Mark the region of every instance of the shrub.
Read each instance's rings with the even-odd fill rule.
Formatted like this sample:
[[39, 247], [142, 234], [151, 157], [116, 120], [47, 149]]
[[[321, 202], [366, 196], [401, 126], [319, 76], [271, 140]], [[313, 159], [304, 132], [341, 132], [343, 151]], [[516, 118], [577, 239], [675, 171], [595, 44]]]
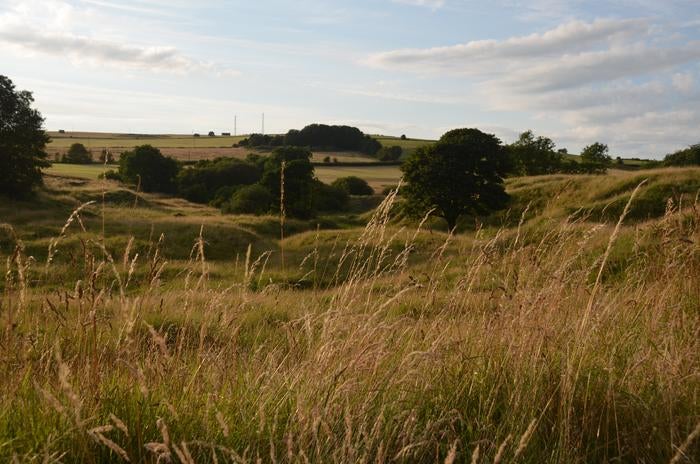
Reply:
[[399, 160], [403, 152], [402, 147], [395, 145], [390, 147], [382, 147], [377, 153], [377, 158], [382, 161], [390, 162], [391, 161], [395, 161]]
[[98, 176], [99, 179], [104, 179], [111, 180], [122, 181], [122, 177], [121, 176], [117, 171], [113, 170], [108, 170], [103, 173], [100, 173]]
[[336, 179], [331, 185], [346, 192], [348, 195], [370, 195], [374, 194], [374, 190], [372, 188], [365, 180], [355, 176], [349, 176]]
[[329, 185], [316, 180], [313, 185], [312, 193], [314, 210], [322, 212], [336, 212], [346, 210], [349, 202], [349, 195], [345, 190], [334, 185]]
[[244, 214], [264, 214], [270, 211], [274, 200], [273, 194], [263, 186], [258, 184], [240, 187], [231, 197], [230, 201], [222, 206], [223, 213]]
[[[219, 158], [212, 161], [201, 161], [191, 167], [181, 170], [177, 177], [177, 185], [179, 194], [188, 200], [199, 203], [208, 203], [213, 200], [220, 188], [255, 184], [261, 179], [261, 168], [254, 163], [233, 158]], [[225, 199], [230, 199], [230, 191]]]

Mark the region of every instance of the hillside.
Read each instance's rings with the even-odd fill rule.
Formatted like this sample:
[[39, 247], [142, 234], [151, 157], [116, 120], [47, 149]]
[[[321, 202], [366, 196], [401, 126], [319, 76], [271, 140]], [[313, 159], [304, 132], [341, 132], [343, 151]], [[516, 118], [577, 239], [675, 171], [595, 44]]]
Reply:
[[[510, 212], [483, 218], [481, 229], [465, 222], [459, 235], [447, 236], [436, 222], [422, 225], [390, 215], [399, 199], [389, 196], [379, 208], [358, 217], [287, 222], [287, 238], [280, 241], [277, 217], [224, 216], [214, 209], [159, 195], [138, 194], [108, 182], [51, 177], [35, 201], [0, 203], [0, 256], [7, 265], [3, 287], [2, 361], [8, 368], [0, 383], [0, 459], [26, 461], [67, 453], [70, 461], [153, 462], [168, 455], [181, 461], [247, 462], [303, 455], [311, 461], [441, 461], [449, 454], [468, 462], [476, 454], [490, 463], [499, 456], [509, 462], [668, 462], [697, 427], [700, 360], [700, 222], [698, 198], [700, 169], [665, 169], [640, 173], [618, 172], [605, 176], [550, 176], [510, 179], [507, 187], [513, 198]], [[645, 179], [619, 228], [617, 220], [638, 184]], [[686, 456], [700, 456], [700, 444], [688, 442]]]

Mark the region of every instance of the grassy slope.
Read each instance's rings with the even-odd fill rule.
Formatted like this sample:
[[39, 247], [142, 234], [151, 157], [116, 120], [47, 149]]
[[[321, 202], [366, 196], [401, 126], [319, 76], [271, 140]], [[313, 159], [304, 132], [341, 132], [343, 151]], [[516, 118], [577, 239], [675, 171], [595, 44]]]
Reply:
[[[297, 233], [278, 243], [276, 218], [223, 217], [211, 209], [160, 196], [143, 195], [133, 209], [134, 194], [114, 185], [53, 179], [37, 203], [0, 203], [0, 217], [12, 224], [26, 247], [13, 255], [15, 241], [8, 231], [0, 240], [0, 258], [11, 256], [3, 296], [1, 360], [6, 374], [0, 381], [0, 459], [22, 461], [66, 454], [62, 461], [119, 461], [118, 453], [126, 453], [132, 461], [153, 462], [158, 453], [191, 454], [199, 461], [234, 462], [236, 454], [245, 460], [378, 461], [440, 461], [454, 448], [458, 461], [469, 461], [477, 446], [484, 462], [492, 462], [501, 447], [505, 462], [667, 462], [700, 421], [700, 341], [700, 217], [694, 200], [700, 169], [679, 169], [600, 176], [553, 176], [510, 180], [508, 187], [514, 198], [510, 219], [497, 216], [486, 221], [508, 225], [450, 238], [443, 233], [390, 225], [379, 212], [367, 228], [325, 231], [297, 222]], [[650, 178], [638, 195], [646, 209], [616, 233], [602, 210], [629, 196], [642, 177]], [[45, 266], [45, 250], [76, 204], [89, 199], [100, 199], [67, 228], [52, 265]], [[204, 260], [195, 252], [191, 260], [186, 259], [204, 223]], [[682, 198], [683, 211], [665, 210], [664, 192]], [[684, 448], [688, 463], [700, 454], [697, 441]], [[102, 209], [105, 213], [105, 242], [115, 264], [102, 252]], [[589, 215], [570, 216], [576, 205], [585, 206]], [[249, 260], [245, 258], [246, 241], [255, 244]], [[280, 267], [280, 245], [286, 254], [285, 268]], [[102, 207], [101, 187], [107, 187], [107, 200]], [[529, 204], [523, 225], [516, 226]]]

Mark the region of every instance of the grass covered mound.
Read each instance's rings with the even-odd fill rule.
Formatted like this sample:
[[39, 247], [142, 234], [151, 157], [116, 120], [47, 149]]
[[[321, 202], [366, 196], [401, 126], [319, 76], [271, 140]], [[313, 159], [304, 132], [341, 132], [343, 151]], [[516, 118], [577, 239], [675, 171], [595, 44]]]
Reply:
[[[328, 462], [606, 462], [691, 462], [699, 455], [700, 391], [700, 206], [695, 199], [672, 203], [655, 220], [597, 222], [589, 216], [565, 215], [568, 189], [538, 206], [523, 197], [525, 215], [513, 225], [454, 236], [417, 227], [400, 227], [389, 221], [394, 195], [377, 208], [366, 227], [341, 231], [301, 230], [280, 243], [267, 228], [274, 218], [225, 217], [208, 208], [149, 194], [147, 209], [110, 203], [81, 206], [74, 195], [89, 186], [60, 186], [14, 216], [18, 227], [4, 226], [2, 252], [4, 272], [0, 353], [0, 460], [83, 462], [247, 462], [251, 461]], [[628, 194], [616, 178], [598, 176], [578, 195], [588, 201]], [[251, 241], [234, 254], [206, 258], [228, 235]], [[627, 216], [645, 191], [631, 187]], [[539, 188], [533, 179], [510, 190]], [[549, 183], [579, 181], [566, 175]]]

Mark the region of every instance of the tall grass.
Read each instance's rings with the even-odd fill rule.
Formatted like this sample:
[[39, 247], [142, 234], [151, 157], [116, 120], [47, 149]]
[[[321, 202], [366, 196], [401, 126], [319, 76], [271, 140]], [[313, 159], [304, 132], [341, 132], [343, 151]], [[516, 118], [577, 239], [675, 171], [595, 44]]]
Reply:
[[241, 271], [225, 279], [213, 279], [205, 256], [206, 232], [195, 238], [190, 260], [171, 274], [161, 250], [167, 240], [152, 238], [147, 253], [133, 254], [131, 238], [117, 257], [102, 245], [101, 233], [81, 232], [83, 255], [73, 270], [80, 276], [67, 286], [59, 274], [60, 242], [90, 205], [75, 210], [51, 247], [46, 264], [40, 267], [26, 254], [19, 236], [12, 254], [5, 259], [0, 389], [0, 460], [7, 462], [389, 462], [694, 462], [700, 455], [698, 439], [700, 380], [700, 204], [669, 204], [662, 219], [632, 228], [588, 223], [578, 216], [529, 227], [523, 218], [517, 228], [467, 238], [398, 228], [389, 225], [395, 194], [389, 195], [357, 238], [321, 257], [316, 244], [299, 272], [319, 283], [307, 290], [269, 281], [269, 252], [255, 256], [249, 246]]

